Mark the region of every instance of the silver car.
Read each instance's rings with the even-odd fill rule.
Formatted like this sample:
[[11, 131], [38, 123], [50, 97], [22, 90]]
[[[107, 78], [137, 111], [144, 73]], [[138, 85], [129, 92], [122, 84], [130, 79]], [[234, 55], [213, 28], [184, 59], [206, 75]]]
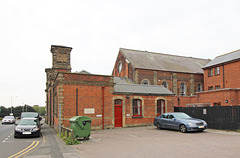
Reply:
[[2, 121], [2, 124], [15, 124], [16, 120], [15, 120], [14, 116], [5, 116]]
[[195, 118], [193, 118], [186, 114], [181, 112], [174, 112], [172, 113], [165, 113], [159, 116], [154, 118], [154, 125], [157, 126], [158, 129], [167, 128], [165, 129], [170, 129], [179, 130], [184, 133], [186, 132], [193, 131], [202, 131], [206, 129], [207, 127], [207, 123], [203, 120]]

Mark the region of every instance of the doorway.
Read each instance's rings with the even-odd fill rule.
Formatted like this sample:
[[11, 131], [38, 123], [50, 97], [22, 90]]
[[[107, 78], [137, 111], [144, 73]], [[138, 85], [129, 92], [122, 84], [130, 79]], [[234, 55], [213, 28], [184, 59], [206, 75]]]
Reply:
[[115, 123], [115, 127], [122, 127], [122, 100], [118, 99], [117, 98], [114, 102], [114, 115]]

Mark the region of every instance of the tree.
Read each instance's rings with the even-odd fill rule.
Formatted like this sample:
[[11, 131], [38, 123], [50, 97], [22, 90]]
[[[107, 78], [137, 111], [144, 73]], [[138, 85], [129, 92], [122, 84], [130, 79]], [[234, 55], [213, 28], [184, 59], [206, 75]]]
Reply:
[[22, 106], [12, 107], [6, 108], [3, 106], [0, 107], [1, 109], [0, 114], [0, 118], [2, 118], [6, 116], [9, 116], [12, 110], [13, 116], [17, 117], [21, 116], [21, 113], [24, 112], [37, 112], [34, 108], [28, 105], [24, 105], [26, 106]]
[[43, 107], [35, 106], [33, 107], [35, 111], [39, 113], [39, 115], [45, 115], [46, 114], [46, 110], [45, 109], [47, 108]]
[[8, 108], [8, 109], [3, 106], [1, 106], [1, 108], [0, 117], [3, 118], [5, 116], [10, 115], [11, 108]]

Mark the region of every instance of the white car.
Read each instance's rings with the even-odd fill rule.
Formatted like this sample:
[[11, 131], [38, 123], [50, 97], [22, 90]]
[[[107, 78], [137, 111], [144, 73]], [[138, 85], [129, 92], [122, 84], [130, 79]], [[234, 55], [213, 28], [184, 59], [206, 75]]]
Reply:
[[2, 120], [2, 124], [15, 124], [16, 120], [15, 120], [14, 116], [5, 116]]

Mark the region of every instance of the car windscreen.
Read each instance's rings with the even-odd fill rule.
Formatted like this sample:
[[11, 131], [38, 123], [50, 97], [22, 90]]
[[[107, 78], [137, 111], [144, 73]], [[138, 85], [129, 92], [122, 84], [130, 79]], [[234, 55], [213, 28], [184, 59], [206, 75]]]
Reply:
[[24, 119], [20, 121], [19, 125], [37, 125], [37, 121], [33, 119]]
[[184, 113], [175, 113], [174, 116], [176, 119], [183, 119], [192, 118], [190, 116]]
[[38, 117], [38, 113], [22, 113], [21, 117], [24, 118], [37, 118]]
[[13, 119], [15, 117], [11, 116], [5, 116], [4, 119]]

